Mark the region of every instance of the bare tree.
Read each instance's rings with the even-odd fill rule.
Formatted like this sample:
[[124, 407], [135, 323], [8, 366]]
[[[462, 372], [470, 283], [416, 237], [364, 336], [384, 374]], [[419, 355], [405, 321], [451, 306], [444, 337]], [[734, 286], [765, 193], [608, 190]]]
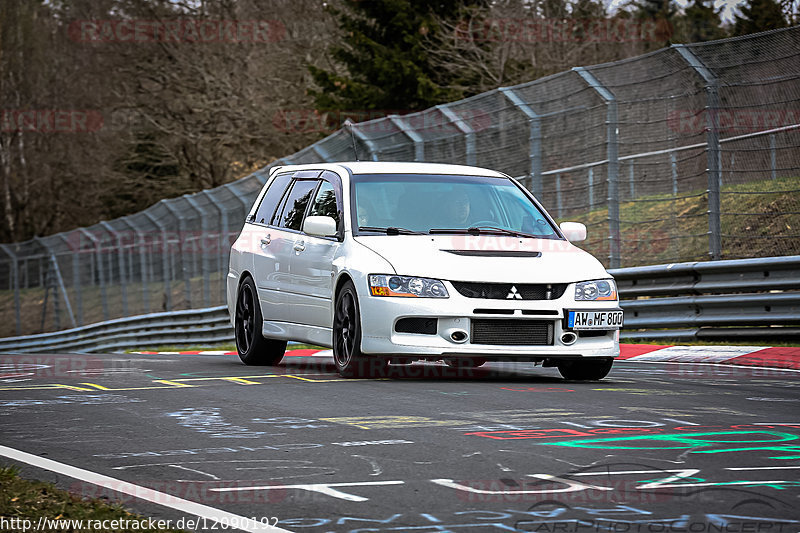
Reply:
[[463, 18], [455, 23], [439, 20], [447, 38], [428, 41], [428, 51], [438, 66], [446, 83], [452, 83], [466, 95], [476, 94], [501, 86], [521, 83], [566, 70], [574, 66], [601, 63], [635, 55], [642, 52], [642, 42], [648, 38], [647, 32], [653, 30], [645, 24], [627, 19], [627, 12], [609, 16], [602, 3], [591, 0], [540, 0], [531, 2], [523, 0], [502, 0], [466, 11]]
[[[311, 100], [306, 91], [311, 83], [306, 64], [323, 61], [335, 26], [321, 3], [314, 0], [212, 0], [175, 2], [164, 0], [6, 0], [0, 3], [0, 102], [5, 122], [0, 134], [0, 178], [2, 185], [0, 240], [19, 240], [92, 223], [143, 209], [160, 199], [219, 185], [240, 177], [273, 160], [296, 151], [319, 138], [323, 132], [296, 122], [286, 122], [285, 116], [311, 116]], [[91, 118], [89, 127], [49, 128], [39, 116], [75, 112]], [[140, 39], [121, 39], [120, 27], [149, 26]], [[218, 38], [193, 39], [190, 30], [203, 26], [218, 29]], [[165, 32], [169, 28], [186, 29], [188, 34], [172, 40]]]

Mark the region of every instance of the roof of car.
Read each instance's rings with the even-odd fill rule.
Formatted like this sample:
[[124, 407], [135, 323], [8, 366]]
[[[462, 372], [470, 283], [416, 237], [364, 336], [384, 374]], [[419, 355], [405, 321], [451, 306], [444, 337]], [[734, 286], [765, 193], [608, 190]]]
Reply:
[[[347, 169], [354, 175], [361, 174], [435, 174], [481, 176], [489, 176], [506, 177], [501, 173], [493, 170], [477, 167], [460, 165], [433, 163], [405, 162], [384, 162], [360, 161], [358, 162], [343, 162], [319, 164], [290, 165], [291, 168], [296, 170], [327, 169], [333, 166], [338, 166]], [[282, 171], [288, 168], [281, 166]]]

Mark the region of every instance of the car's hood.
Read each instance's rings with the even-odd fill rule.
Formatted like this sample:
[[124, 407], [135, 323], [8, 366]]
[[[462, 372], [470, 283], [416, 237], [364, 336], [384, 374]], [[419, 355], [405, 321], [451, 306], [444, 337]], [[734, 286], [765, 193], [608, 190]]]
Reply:
[[373, 236], [355, 236], [357, 241], [375, 252], [391, 263], [397, 274], [420, 276], [449, 280], [470, 281], [531, 283], [565, 283], [609, 277], [602, 264], [589, 254], [566, 241], [496, 236], [444, 235], [423, 235]]

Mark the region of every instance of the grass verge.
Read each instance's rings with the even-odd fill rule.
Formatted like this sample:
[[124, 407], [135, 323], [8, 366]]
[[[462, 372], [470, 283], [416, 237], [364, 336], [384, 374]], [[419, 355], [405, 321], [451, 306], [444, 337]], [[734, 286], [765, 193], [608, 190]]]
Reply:
[[[721, 189], [720, 202], [722, 239], [722, 259], [730, 259], [777, 256], [800, 254], [800, 240], [797, 236], [800, 229], [800, 177], [786, 177], [777, 179], [725, 185]], [[670, 195], [650, 195], [620, 203], [620, 228], [621, 264], [626, 267], [708, 259], [708, 194], [702, 190], [681, 193], [681, 197], [675, 199]], [[603, 261], [608, 255], [607, 226], [608, 210], [604, 208], [562, 218], [585, 223], [589, 228], [589, 240], [578, 245]]]
[[[60, 489], [50, 483], [27, 480], [19, 476], [19, 469], [14, 466], [0, 466], [0, 517], [9, 527], [0, 527], [1, 531], [16, 531], [33, 530], [42, 517], [53, 520], [82, 520], [84, 525], [98, 525], [104, 521], [120, 520], [119, 524], [132, 526], [114, 529], [114, 533], [147, 532], [177, 533], [182, 530], [148, 528], [148, 519], [129, 512], [121, 506], [94, 499], [85, 499]], [[77, 528], [64, 522], [59, 523], [64, 527], [56, 527], [52, 522], [42, 530], [51, 531], [103, 531], [92, 527]], [[23, 528], [22, 524], [31, 524], [31, 528]], [[145, 527], [135, 527], [137, 524]]]

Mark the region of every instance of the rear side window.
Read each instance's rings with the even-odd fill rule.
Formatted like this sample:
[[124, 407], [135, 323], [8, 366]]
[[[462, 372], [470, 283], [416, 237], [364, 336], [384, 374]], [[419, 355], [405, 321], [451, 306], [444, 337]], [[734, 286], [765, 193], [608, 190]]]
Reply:
[[278, 205], [291, 179], [292, 173], [278, 174], [270, 185], [266, 193], [263, 197], [258, 209], [252, 221], [261, 224], [269, 224], [272, 219]]
[[276, 214], [274, 225], [288, 229], [295, 230], [300, 230], [302, 222], [307, 206], [316, 187], [319, 182], [316, 180], [295, 180], [290, 191], [285, 197], [282, 208]]

